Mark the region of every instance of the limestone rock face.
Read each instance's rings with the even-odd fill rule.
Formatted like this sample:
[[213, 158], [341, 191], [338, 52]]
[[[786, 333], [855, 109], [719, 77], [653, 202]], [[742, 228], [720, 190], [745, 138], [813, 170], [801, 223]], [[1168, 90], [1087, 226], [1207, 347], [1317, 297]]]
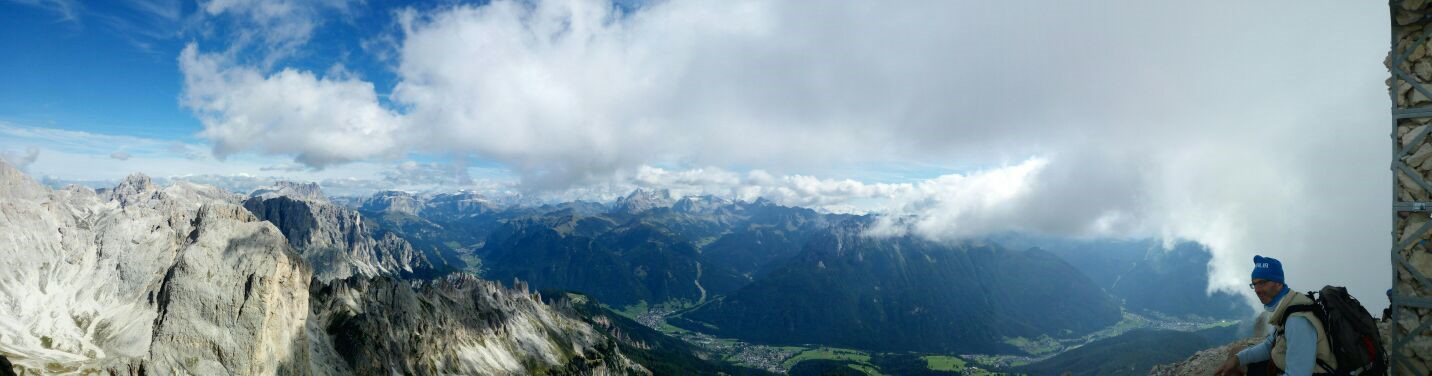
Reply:
[[480, 194], [471, 192], [441, 193], [421, 196], [399, 191], [385, 191], [376, 193], [371, 196], [358, 200], [357, 205], [358, 209], [366, 213], [397, 213], [422, 217], [426, 219], [446, 222], [467, 219], [491, 214], [500, 210], [499, 205]]
[[520, 284], [514, 289], [467, 275], [457, 274], [433, 281], [410, 284], [388, 277], [368, 279], [352, 278], [314, 287], [311, 294], [315, 321], [332, 336], [336, 351], [348, 367], [358, 374], [462, 374], [510, 375], [534, 373], [565, 374], [610, 373], [621, 374], [642, 373], [642, 368], [621, 355], [615, 342], [578, 320], [550, 309]]
[[158, 188], [151, 181], [148, 177], [141, 174], [134, 174], [129, 176], [118, 185], [112, 189], [106, 192], [106, 198], [112, 201], [117, 201], [123, 206], [128, 206], [134, 204], [143, 203], [157, 198]]
[[314, 276], [323, 282], [355, 276], [406, 275], [434, 270], [434, 266], [422, 253], [416, 250], [406, 241], [392, 233], [379, 233], [373, 230], [358, 211], [337, 205], [300, 196], [278, 195], [269, 192], [248, 198], [243, 205], [260, 219], [273, 223], [287, 238], [289, 243], [314, 270]]
[[306, 322], [306, 290], [311, 272], [298, 260], [276, 228], [226, 200], [233, 197], [215, 189], [183, 183], [160, 188], [143, 175], [132, 175], [115, 187], [99, 193], [79, 186], [52, 191], [35, 183], [6, 164], [0, 163], [0, 270], [8, 271], [0, 280], [0, 348], [19, 369], [57, 373], [101, 369], [121, 373], [146, 371], [162, 374], [268, 373], [288, 351], [270, 348]]
[[301, 183], [286, 181], [278, 181], [273, 186], [257, 189], [249, 195], [255, 197], [271, 198], [285, 196], [308, 201], [323, 202], [327, 203], [328, 199], [322, 192], [318, 183]]
[[194, 225], [172, 266], [166, 271], [155, 300], [158, 311], [150, 353], [151, 368], [163, 373], [216, 374], [276, 374], [281, 367], [296, 363], [306, 366], [304, 327], [309, 312], [307, 290], [311, 272], [288, 247], [274, 227], [257, 219], [242, 207], [228, 204], [204, 205], [194, 220]]
[[387, 212], [400, 213], [410, 215], [416, 215], [422, 210], [423, 202], [416, 196], [406, 192], [396, 191], [383, 191], [362, 200], [359, 205], [360, 210], [376, 212]]
[[424, 203], [423, 214], [429, 217], [441, 219], [454, 219], [484, 215], [498, 210], [498, 205], [481, 195], [473, 192], [459, 192], [457, 193], [445, 193], [434, 195]]

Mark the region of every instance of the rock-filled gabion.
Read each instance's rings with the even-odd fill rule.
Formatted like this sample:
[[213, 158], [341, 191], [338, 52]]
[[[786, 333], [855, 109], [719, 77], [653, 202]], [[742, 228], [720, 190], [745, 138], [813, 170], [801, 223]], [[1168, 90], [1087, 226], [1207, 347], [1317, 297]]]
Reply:
[[[1432, 8], [1426, 0], [1392, 0], [1391, 5], [1392, 31], [1395, 43], [1386, 61], [1392, 76], [1386, 81], [1397, 109], [1432, 108], [1432, 50]], [[1409, 203], [1432, 202], [1432, 196], [1417, 180], [1432, 184], [1432, 135], [1425, 135], [1432, 120], [1432, 110], [1427, 117], [1415, 117], [1397, 120], [1393, 147], [1398, 151], [1407, 150], [1396, 158], [1408, 168], [1394, 165], [1395, 187], [1395, 201]], [[1398, 295], [1425, 299], [1432, 298], [1432, 290], [1419, 281], [1416, 274], [1432, 279], [1432, 231], [1418, 232], [1431, 218], [1428, 211], [1399, 211], [1393, 227], [1393, 245], [1408, 243], [1396, 251], [1415, 271], [1393, 260], [1394, 290]], [[1400, 307], [1393, 316], [1397, 319], [1388, 325], [1390, 340], [1414, 335], [1401, 349], [1391, 349], [1392, 343], [1388, 343], [1389, 350], [1396, 350], [1408, 361], [1406, 366], [1398, 364], [1397, 374], [1427, 375], [1432, 366], [1432, 331], [1411, 332], [1424, 322], [1432, 319], [1432, 309]], [[1428, 92], [1416, 89], [1419, 84]]]

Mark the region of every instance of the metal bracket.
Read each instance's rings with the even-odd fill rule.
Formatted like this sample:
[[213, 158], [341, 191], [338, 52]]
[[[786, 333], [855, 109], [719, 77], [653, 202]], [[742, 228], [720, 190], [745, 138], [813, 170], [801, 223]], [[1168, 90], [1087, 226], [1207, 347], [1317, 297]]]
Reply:
[[1398, 212], [1423, 212], [1432, 211], [1432, 202], [1394, 202], [1394, 210]]

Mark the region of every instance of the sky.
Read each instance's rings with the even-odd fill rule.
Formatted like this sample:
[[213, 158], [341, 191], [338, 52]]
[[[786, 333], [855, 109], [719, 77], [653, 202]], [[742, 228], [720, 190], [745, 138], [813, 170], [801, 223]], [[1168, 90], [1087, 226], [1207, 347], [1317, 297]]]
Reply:
[[421, 192], [459, 189], [551, 200], [608, 200], [638, 188], [755, 199], [841, 212], [875, 212], [885, 217], [872, 234], [914, 233], [935, 239], [958, 239], [1006, 230], [1068, 236], [1199, 241], [1213, 250], [1210, 288], [1244, 293], [1253, 254], [1282, 258], [1293, 288], [1343, 285], [1379, 312], [1390, 284], [1390, 105], [1384, 84], [1389, 27], [1386, 4], [1342, 1], [1081, 2], [845, 1], [519, 1], [468, 2], [176, 0], [0, 0], [0, 50], [8, 51], [0, 65], [0, 156], [47, 183], [109, 185], [130, 173], [203, 182], [242, 192], [281, 179], [320, 182], [328, 194], [362, 195], [386, 188]]

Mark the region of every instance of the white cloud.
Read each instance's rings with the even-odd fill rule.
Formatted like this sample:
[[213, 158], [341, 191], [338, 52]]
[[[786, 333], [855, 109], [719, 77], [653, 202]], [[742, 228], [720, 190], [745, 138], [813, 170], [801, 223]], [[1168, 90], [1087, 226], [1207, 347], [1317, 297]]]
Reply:
[[7, 0], [10, 2], [44, 9], [55, 13], [60, 21], [69, 22], [75, 24], [79, 24], [79, 16], [84, 7], [78, 1], [72, 0]]
[[260, 167], [260, 171], [273, 171], [294, 172], [306, 170], [312, 168], [301, 164], [291, 163], [287, 162], [269, 166]]
[[[829, 2], [816, 6], [795, 2], [703, 2], [674, 0], [644, 5], [627, 15], [594, 1], [508, 2], [404, 12], [391, 102], [381, 102], [374, 86], [351, 76], [327, 77], [288, 68], [271, 71], [237, 64], [228, 55], [199, 53], [192, 45], [179, 57], [185, 78], [185, 103], [199, 114], [220, 156], [246, 151], [288, 156], [317, 167], [413, 152], [475, 156], [511, 167], [525, 186], [561, 196], [611, 196], [630, 186], [667, 185], [686, 191], [712, 191], [739, 197], [775, 197], [786, 203], [831, 207], [879, 207], [869, 200], [887, 200], [890, 213], [915, 215], [914, 229], [937, 238], [1008, 228], [1064, 234], [1185, 238], [1207, 243], [1214, 252], [1213, 287], [1238, 289], [1253, 253], [1281, 257], [1296, 288], [1345, 283], [1365, 301], [1380, 301], [1387, 284], [1388, 203], [1387, 101], [1380, 62], [1386, 51], [1386, 9], [1377, 4], [1331, 3], [1300, 7], [1254, 2], [1162, 2], [1114, 1], [1103, 3]], [[987, 166], [922, 182], [874, 183], [798, 175], [834, 166], [907, 164]]]
[[256, 53], [260, 64], [266, 67], [299, 52], [299, 48], [310, 40], [315, 30], [336, 13], [345, 14], [352, 2], [348, 0], [208, 0], [200, 2], [199, 6], [204, 14], [210, 17], [207, 21], [221, 26], [233, 35], [228, 38], [226, 56], [236, 56], [245, 51]]
[[400, 126], [396, 115], [378, 104], [371, 83], [350, 79], [329, 79], [307, 72], [285, 69], [267, 76], [253, 68], [231, 65], [219, 56], [200, 53], [193, 43], [179, 55], [179, 64], [185, 76], [185, 87], [182, 102], [196, 113], [206, 128], [200, 135], [214, 141], [214, 153], [221, 158], [240, 151], [255, 149], [268, 153], [294, 155], [297, 161], [315, 167], [362, 160], [381, 155], [394, 156], [398, 153]]
[[[292, 165], [285, 158], [246, 155], [230, 157], [221, 163], [201, 152], [206, 146], [164, 140], [27, 126], [0, 122], [0, 154], [16, 165], [29, 164], [27, 172], [38, 179], [53, 182], [83, 182], [87, 185], [105, 185], [116, 182], [131, 173], [140, 172], [158, 178], [180, 178], [211, 175], [219, 177], [240, 176], [303, 181], [334, 181], [365, 180], [382, 183], [382, 172], [394, 168], [395, 163], [358, 162], [317, 170], [303, 166], [297, 169], [274, 169], [273, 166]], [[243, 185], [238, 183], [214, 184], [225, 187]], [[24, 154], [8, 152], [12, 150], [29, 150]], [[120, 153], [129, 155], [128, 159], [115, 158]], [[361, 195], [372, 192], [358, 190]], [[114, 152], [119, 147], [123, 152]]]
[[131, 156], [130, 154], [122, 151], [117, 151], [110, 154], [111, 158], [123, 161], [124, 160], [128, 160]]
[[24, 146], [24, 153], [0, 149], [0, 158], [21, 170], [25, 170], [39, 158], [40, 151], [37, 147], [31, 146]]

